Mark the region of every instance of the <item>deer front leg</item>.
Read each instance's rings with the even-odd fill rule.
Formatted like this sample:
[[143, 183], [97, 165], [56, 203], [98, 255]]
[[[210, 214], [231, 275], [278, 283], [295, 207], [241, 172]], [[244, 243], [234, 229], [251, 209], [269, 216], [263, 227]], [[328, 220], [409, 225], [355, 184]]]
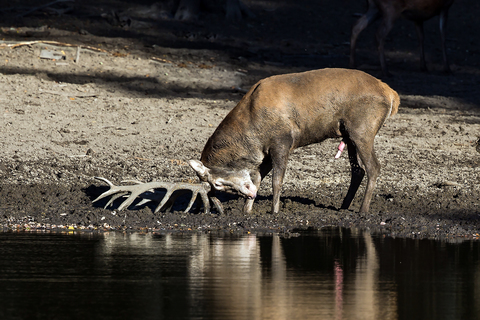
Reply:
[[280, 206], [280, 198], [284, 175], [286, 170], [286, 166], [279, 166], [275, 168], [274, 167], [272, 183], [273, 187], [272, 209], [272, 214], [276, 214], [279, 212]]
[[283, 180], [285, 175], [289, 154], [289, 148], [287, 147], [288, 143], [283, 142], [276, 149], [271, 151], [271, 155], [273, 171], [272, 182], [273, 195], [272, 204], [272, 214], [278, 214], [280, 207], [280, 199], [281, 191], [283, 184]]
[[[255, 199], [251, 199], [247, 198], [245, 201], [243, 209], [243, 213], [247, 214], [251, 214], [253, 206], [254, 200]], [[251, 178], [254, 185], [256, 186], [257, 190], [259, 190], [260, 183], [261, 181], [261, 177], [260, 172], [254, 172], [256, 173], [251, 173]]]
[[[251, 174], [252, 181], [255, 185], [257, 188], [257, 190], [259, 190], [261, 182], [267, 174], [271, 171], [272, 167], [271, 159], [268, 155], [264, 160], [260, 166], [259, 171]], [[246, 199], [244, 206], [243, 211], [246, 214], [251, 214], [252, 212], [253, 205], [254, 201], [254, 199]]]

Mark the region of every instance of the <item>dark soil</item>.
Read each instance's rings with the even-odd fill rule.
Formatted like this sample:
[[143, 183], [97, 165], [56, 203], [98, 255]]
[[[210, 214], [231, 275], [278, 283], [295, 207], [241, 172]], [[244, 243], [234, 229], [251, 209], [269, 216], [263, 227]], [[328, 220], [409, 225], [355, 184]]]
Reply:
[[[476, 41], [480, 23], [477, 17], [480, 6], [475, 0], [456, 1], [451, 8], [448, 29], [448, 50], [453, 75], [443, 75], [437, 16], [425, 25], [428, 73], [420, 73], [415, 30], [411, 22], [398, 20], [386, 44], [389, 68], [395, 77], [382, 79], [400, 94], [402, 101], [399, 113], [388, 121], [377, 136], [376, 149], [382, 168], [369, 215], [358, 213], [364, 189], [363, 184], [350, 210], [338, 210], [348, 187], [350, 170], [346, 156], [334, 161], [338, 141], [330, 141], [298, 150], [291, 156], [282, 195], [282, 209], [279, 215], [271, 215], [271, 181], [269, 177], [263, 182], [252, 216], [241, 214], [243, 200], [234, 195], [220, 194], [226, 214], [181, 213], [188, 203], [189, 197], [179, 197], [171, 213], [152, 213], [156, 206], [146, 205], [118, 211], [118, 199], [111, 208], [103, 209], [104, 202], [91, 202], [108, 187], [92, 177], [103, 176], [118, 185], [121, 180], [162, 181], [195, 181], [196, 177], [185, 161], [199, 158], [205, 142], [223, 118], [254, 82], [271, 75], [330, 67], [348, 67], [350, 27], [365, 9], [363, 1], [350, 0], [244, 1], [255, 15], [240, 22], [226, 22], [221, 6], [204, 8], [197, 21], [177, 21], [173, 19], [174, 2], [163, 1], [152, 7], [149, 1], [112, 1], [63, 2], [51, 7], [57, 9], [72, 8], [61, 15], [46, 9], [26, 14], [39, 1], [11, 1], [1, 7], [0, 80], [0, 98], [3, 113], [0, 158], [0, 224], [4, 230], [20, 229], [39, 230], [51, 229], [164, 230], [291, 233], [300, 230], [330, 226], [358, 227], [399, 237], [438, 238], [480, 237], [480, 90], [480, 43]], [[374, 39], [376, 24], [360, 35], [357, 57], [360, 69], [378, 77], [380, 73]], [[55, 50], [65, 57], [59, 60], [40, 59], [43, 50]], [[36, 40], [62, 42], [73, 46], [54, 43], [24, 43]], [[77, 46], [82, 48], [77, 62]]]

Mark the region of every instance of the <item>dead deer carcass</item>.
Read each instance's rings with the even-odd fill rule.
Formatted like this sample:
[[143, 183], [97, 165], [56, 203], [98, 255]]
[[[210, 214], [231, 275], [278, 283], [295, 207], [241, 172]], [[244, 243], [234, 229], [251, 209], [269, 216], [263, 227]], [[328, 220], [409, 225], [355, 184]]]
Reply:
[[357, 39], [360, 33], [371, 23], [381, 17], [381, 22], [376, 34], [380, 62], [383, 75], [389, 75], [384, 52], [384, 46], [385, 40], [392, 28], [395, 20], [401, 16], [409, 20], [414, 22], [419, 40], [420, 50], [420, 65], [422, 72], [427, 70], [425, 61], [424, 44], [424, 37], [423, 22], [433, 17], [438, 15], [440, 16], [439, 25], [441, 38], [443, 57], [443, 70], [449, 74], [450, 70], [446, 50], [446, 28], [448, 11], [454, 0], [368, 0], [368, 10], [355, 24], [352, 30], [350, 45], [350, 68], [355, 68], [355, 52]]
[[[190, 164], [197, 174], [204, 186], [202, 190], [206, 211], [209, 206], [207, 196], [213, 201], [217, 208], [222, 208], [214, 193], [216, 191], [235, 191], [246, 198], [244, 213], [250, 213], [262, 179], [273, 169], [273, 192], [272, 213], [278, 213], [280, 206], [280, 194], [289, 155], [296, 148], [320, 142], [328, 138], [342, 138], [342, 144], [347, 146], [352, 171], [351, 184], [341, 207], [346, 210], [351, 203], [366, 171], [368, 182], [360, 211], [367, 213], [380, 169], [380, 165], [374, 153], [374, 139], [377, 133], [388, 117], [397, 113], [400, 100], [398, 94], [383, 82], [361, 71], [344, 69], [324, 69], [307, 72], [273, 76], [260, 81], [253, 86], [237, 105], [224, 119], [206, 143], [200, 160], [190, 160]], [[133, 193], [127, 200], [129, 204], [142, 192], [155, 188], [155, 182], [134, 186], [136, 191], [132, 190], [133, 186], [119, 187], [113, 192], [107, 191], [96, 200], [115, 193], [122, 195]], [[158, 209], [167, 201], [166, 196]], [[179, 188], [171, 186], [171, 190]]]

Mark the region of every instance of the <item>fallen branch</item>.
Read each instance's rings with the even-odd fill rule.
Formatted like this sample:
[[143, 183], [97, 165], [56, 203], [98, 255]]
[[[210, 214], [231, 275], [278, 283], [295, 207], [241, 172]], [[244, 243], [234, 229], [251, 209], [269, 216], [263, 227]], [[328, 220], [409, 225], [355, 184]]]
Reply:
[[94, 51], [110, 54], [111, 53], [106, 50], [89, 46], [79, 45], [64, 43], [56, 41], [44, 40], [34, 40], [32, 41], [26, 41], [11, 43], [2, 43], [1, 42], [0, 47], [8, 47], [13, 49], [14, 48], [21, 46], [36, 44], [40, 43], [41, 44], [47, 44], [61, 46], [70, 47], [74, 47], [91, 50]]

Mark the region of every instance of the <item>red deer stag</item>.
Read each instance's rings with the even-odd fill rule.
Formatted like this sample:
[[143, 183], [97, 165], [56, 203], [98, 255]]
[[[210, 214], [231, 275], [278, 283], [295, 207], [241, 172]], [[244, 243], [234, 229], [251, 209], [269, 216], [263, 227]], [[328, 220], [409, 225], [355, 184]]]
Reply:
[[131, 186], [115, 186], [105, 179], [100, 178], [112, 187], [94, 201], [113, 194], [108, 206], [114, 199], [132, 193], [119, 209], [131, 204], [134, 199], [142, 193], [155, 188], [165, 188], [167, 192], [156, 211], [161, 209], [175, 190], [182, 189], [190, 189], [194, 193], [186, 212], [190, 209], [197, 194], [201, 194], [206, 213], [210, 209], [209, 199], [214, 203], [218, 211], [222, 212], [221, 204], [214, 194], [215, 191], [234, 191], [246, 198], [244, 213], [250, 213], [262, 179], [273, 169], [273, 190], [272, 213], [278, 213], [280, 208], [280, 195], [288, 159], [291, 152], [296, 148], [320, 142], [328, 138], [342, 138], [341, 146], [347, 146], [352, 173], [350, 186], [341, 208], [348, 209], [366, 172], [368, 181], [360, 212], [368, 212], [371, 199], [380, 170], [380, 165], [374, 153], [374, 139], [377, 133], [388, 117], [397, 113], [400, 101], [398, 94], [383, 82], [361, 71], [344, 69], [324, 69], [306, 72], [273, 76], [257, 82], [220, 124], [205, 145], [200, 161], [190, 160], [190, 164], [201, 180], [201, 184], [181, 184], [154, 182]]

